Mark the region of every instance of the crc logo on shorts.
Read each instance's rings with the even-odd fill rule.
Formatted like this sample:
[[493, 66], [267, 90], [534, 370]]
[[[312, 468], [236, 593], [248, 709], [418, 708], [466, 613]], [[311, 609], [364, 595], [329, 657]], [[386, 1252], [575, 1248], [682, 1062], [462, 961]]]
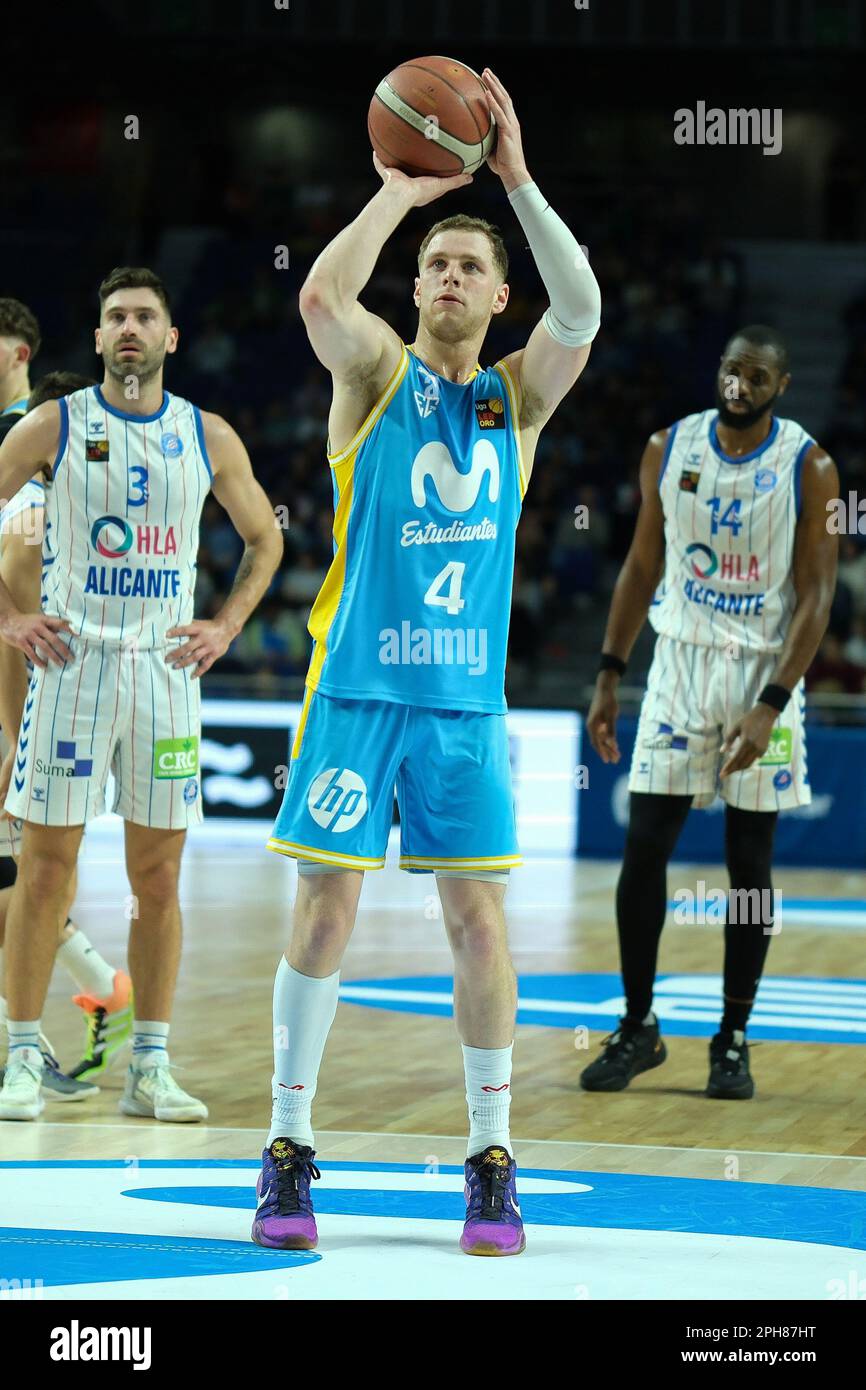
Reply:
[[198, 793], [198, 782], [196, 778], [191, 778], [185, 785], [183, 791], [183, 799], [186, 804], [191, 804], [196, 800]]
[[[154, 745], [153, 774], [154, 779], [176, 779], [193, 777], [198, 771], [198, 738], [181, 738], [157, 740]], [[188, 798], [186, 787], [184, 793], [185, 800], [193, 800], [196, 793]]]
[[786, 769], [781, 769], [773, 776], [773, 785], [778, 790], [784, 790], [790, 787], [793, 779], [790, 770]]
[[367, 790], [364, 781], [358, 774], [349, 769], [331, 768], [317, 776], [310, 787], [307, 804], [311, 815], [318, 825], [335, 833], [344, 833], [357, 825], [368, 810]]
[[102, 557], [115, 559], [127, 554], [133, 543], [133, 530], [124, 519], [117, 516], [107, 515], [97, 519], [94, 523], [91, 532], [91, 544]]
[[701, 543], [692, 543], [686, 549], [686, 555], [690, 558], [691, 568], [695, 576], [701, 579], [706, 579], [713, 575], [718, 567], [718, 557], [712, 549]]
[[166, 432], [161, 435], [160, 445], [163, 456], [169, 458], [175, 458], [180, 456], [183, 451], [183, 443], [177, 434], [170, 432]]
[[[771, 731], [769, 743], [766, 753], [759, 761], [758, 766], [772, 766], [790, 763], [792, 755], [792, 728], [778, 727]], [[773, 782], [776, 786], [781, 784]], [[784, 785], [788, 785], [787, 781]]]

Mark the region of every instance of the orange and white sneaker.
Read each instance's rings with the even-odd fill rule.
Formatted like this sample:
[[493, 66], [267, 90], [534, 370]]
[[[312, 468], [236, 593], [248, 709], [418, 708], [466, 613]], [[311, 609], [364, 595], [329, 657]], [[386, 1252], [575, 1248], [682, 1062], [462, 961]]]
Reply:
[[132, 980], [126, 972], [119, 970], [114, 974], [114, 986], [111, 996], [101, 999], [83, 994], [74, 996], [72, 1001], [86, 1013], [87, 1039], [83, 1059], [67, 1073], [73, 1079], [86, 1081], [94, 1079], [104, 1073], [117, 1055], [131, 1042], [133, 1033], [133, 1009]]

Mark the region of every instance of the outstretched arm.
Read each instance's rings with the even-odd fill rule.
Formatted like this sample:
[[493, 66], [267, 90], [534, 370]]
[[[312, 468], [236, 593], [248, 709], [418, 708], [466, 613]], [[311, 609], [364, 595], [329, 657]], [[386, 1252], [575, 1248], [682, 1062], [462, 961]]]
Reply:
[[532, 179], [525, 162], [519, 125], [510, 96], [489, 68], [483, 72], [490, 107], [498, 126], [497, 145], [487, 164], [498, 174], [524, 231], [550, 299], [549, 307], [529, 338], [526, 347], [504, 359], [521, 381], [521, 427], [540, 430], [580, 375], [588, 360], [590, 345], [600, 326], [601, 297], [597, 281], [574, 235], [547, 202]]

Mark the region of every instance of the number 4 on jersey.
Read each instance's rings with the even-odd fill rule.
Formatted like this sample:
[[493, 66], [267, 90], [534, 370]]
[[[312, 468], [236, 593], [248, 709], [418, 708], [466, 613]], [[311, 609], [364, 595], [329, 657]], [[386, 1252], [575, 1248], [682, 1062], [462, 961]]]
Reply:
[[[424, 596], [424, 603], [444, 608], [449, 615], [455, 615], [466, 605], [460, 594], [465, 566], [465, 562], [450, 561], [434, 578]], [[442, 594], [441, 591], [450, 579], [450, 584], [447, 594]]]

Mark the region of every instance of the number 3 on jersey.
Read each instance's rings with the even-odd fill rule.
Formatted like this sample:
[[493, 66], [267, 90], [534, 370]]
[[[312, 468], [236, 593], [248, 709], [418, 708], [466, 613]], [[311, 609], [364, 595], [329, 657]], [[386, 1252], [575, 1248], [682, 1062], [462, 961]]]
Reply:
[[[465, 601], [460, 595], [463, 577], [466, 566], [465, 562], [450, 561], [434, 578], [424, 596], [424, 602], [432, 606], [443, 607], [449, 615], [456, 615], [465, 605]], [[445, 583], [451, 580], [447, 594], [441, 592]]]
[[148, 484], [148, 472], [146, 468], [140, 465], [134, 465], [129, 468], [129, 495], [127, 499], [127, 506], [141, 506], [147, 502], [149, 493]]

